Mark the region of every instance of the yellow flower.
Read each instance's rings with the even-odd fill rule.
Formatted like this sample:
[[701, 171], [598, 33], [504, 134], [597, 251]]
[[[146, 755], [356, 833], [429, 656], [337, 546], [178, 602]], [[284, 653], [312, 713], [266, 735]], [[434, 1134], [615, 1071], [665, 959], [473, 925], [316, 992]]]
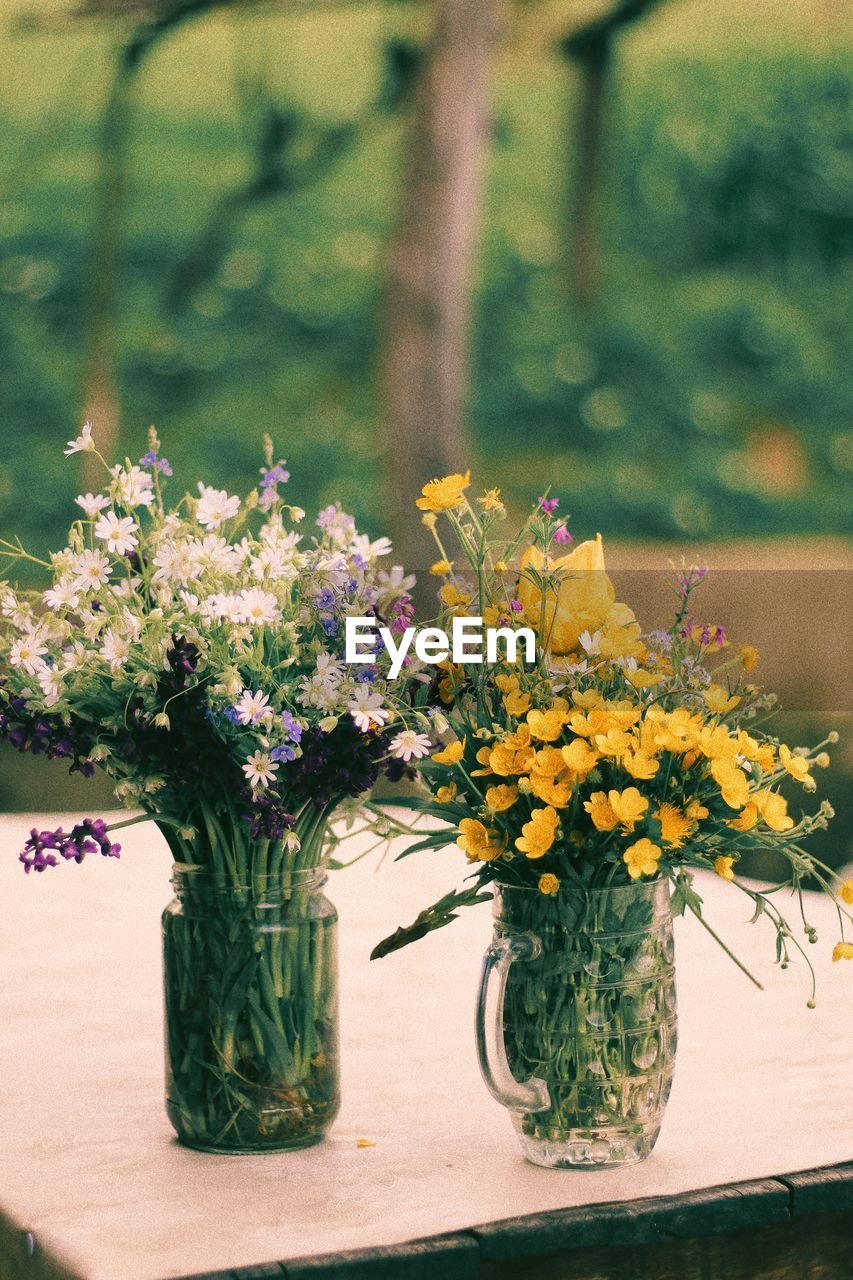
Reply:
[[658, 772], [659, 762], [642, 750], [626, 751], [621, 760], [621, 765], [629, 775], [638, 780], [648, 780]]
[[541, 892], [546, 895], [554, 895], [559, 891], [560, 885], [559, 879], [551, 873], [547, 873], [540, 876], [538, 883], [538, 887]]
[[506, 562], [502, 560], [496, 561], [494, 566], [495, 572], [500, 573], [504, 573], [508, 572], [508, 566]]
[[517, 786], [505, 784], [498, 784], [490, 787], [486, 790], [485, 797], [488, 807], [495, 812], [502, 812], [509, 808], [516, 802], [519, 793]]
[[720, 877], [726, 880], [732, 881], [734, 877], [733, 865], [735, 860], [732, 856], [718, 855], [714, 862], [714, 870]]
[[447, 576], [453, 571], [453, 562], [445, 559], [440, 559], [432, 564], [428, 572], [434, 576]]
[[484, 495], [477, 500], [484, 510], [500, 510], [504, 508], [502, 503], [500, 489], [496, 488], [492, 488], [484, 491]]
[[529, 693], [522, 693], [520, 689], [513, 689], [506, 694], [503, 699], [505, 710], [512, 716], [518, 717], [524, 714], [528, 711], [531, 699]]
[[759, 659], [759, 651], [755, 646], [748, 644], [744, 644], [739, 647], [739, 656], [745, 671], [749, 672], [754, 668]]
[[709, 810], [696, 799], [692, 799], [687, 805], [685, 809], [686, 816], [692, 821], [698, 821], [708, 816]]
[[557, 576], [554, 586], [546, 589], [544, 600], [544, 630], [550, 650], [555, 656], [577, 651], [580, 635], [587, 629], [592, 634], [609, 626], [630, 628], [630, 636], [620, 637], [620, 652], [630, 638], [639, 638], [639, 628], [630, 609], [616, 602], [613, 584], [605, 572], [602, 538], [598, 534], [596, 539], [582, 543], [566, 555], [549, 561], [535, 544], [528, 547], [521, 560], [522, 574], [516, 591], [529, 624], [538, 627], [542, 611], [543, 595], [541, 588], [529, 575]]
[[432, 512], [428, 512], [421, 516], [421, 523], [430, 530], [434, 530], [437, 523], [437, 516]]
[[471, 861], [491, 861], [501, 853], [504, 846], [497, 831], [487, 827], [477, 819], [465, 818], [459, 822], [460, 834], [455, 842]]
[[727, 820], [727, 825], [733, 829], [742, 832], [747, 832], [753, 829], [757, 824], [759, 817], [758, 808], [754, 801], [750, 800], [741, 811], [736, 819]]
[[575, 706], [587, 711], [599, 708], [603, 708], [605, 704], [603, 696], [597, 689], [589, 689], [582, 692], [576, 691], [572, 693], [572, 701]]
[[452, 802], [455, 798], [457, 794], [457, 786], [454, 782], [449, 784], [439, 787], [435, 793], [435, 799], [441, 804], [447, 804]]
[[658, 861], [661, 856], [661, 849], [650, 840], [644, 837], [630, 845], [623, 853], [623, 860], [626, 865], [631, 879], [637, 879], [644, 875], [655, 875], [658, 871]]
[[779, 760], [788, 774], [796, 780], [802, 783], [807, 781], [810, 777], [810, 762], [801, 756], [794, 754], [786, 745], [781, 744], [779, 748]]
[[766, 790], [756, 794], [754, 798], [758, 812], [765, 824], [776, 832], [783, 832], [790, 829], [794, 826], [794, 820], [787, 814], [787, 803], [783, 796], [770, 790]]
[[653, 813], [661, 825], [661, 838], [663, 842], [673, 848], [680, 848], [690, 831], [692, 824], [690, 818], [676, 806], [665, 802]]
[[712, 712], [717, 715], [724, 715], [738, 705], [741, 700], [739, 696], [735, 695], [730, 696], [723, 686], [714, 683], [703, 693], [704, 700]]
[[565, 776], [541, 774], [530, 774], [530, 789], [532, 794], [546, 803], [556, 808], [563, 808], [568, 805], [572, 788], [571, 781]]
[[571, 743], [561, 748], [561, 753], [564, 764], [576, 778], [582, 779], [593, 770], [598, 762], [598, 756], [582, 738], [575, 738]]
[[635, 745], [635, 739], [623, 729], [616, 727], [612, 727], [602, 734], [596, 734], [594, 738], [595, 747], [603, 756], [622, 756]]
[[744, 773], [738, 768], [730, 757], [721, 757], [711, 761], [711, 773], [720, 790], [723, 800], [731, 809], [742, 809], [749, 799], [749, 791], [747, 779]]
[[462, 607], [470, 603], [471, 598], [470, 594], [460, 589], [456, 583], [451, 582], [443, 585], [440, 590], [439, 594], [444, 605], [449, 608]]
[[529, 711], [527, 715], [527, 723], [530, 729], [531, 736], [542, 741], [550, 742], [556, 740], [561, 734], [562, 728], [565, 723], [568, 707], [564, 699], [557, 698], [552, 706], [545, 710], [535, 709]]
[[459, 763], [462, 759], [465, 751], [466, 739], [457, 739], [440, 751], [433, 754], [431, 758], [434, 762], [442, 764], [454, 764]]
[[457, 507], [464, 502], [464, 491], [470, 483], [470, 470], [464, 474], [456, 473], [428, 482], [422, 489], [422, 496], [416, 500], [416, 507], [427, 512], [441, 512]]
[[661, 673], [654, 673], [644, 669], [638, 668], [635, 670], [625, 672], [626, 679], [635, 689], [642, 689], [651, 687], [660, 681], [663, 677]]
[[752, 762], [758, 763], [763, 771], [768, 772], [772, 770], [775, 764], [776, 757], [775, 750], [772, 744], [768, 742], [761, 742], [753, 738], [745, 730], [739, 730], [737, 741], [737, 752]]
[[633, 831], [635, 824], [645, 813], [649, 806], [649, 800], [642, 795], [636, 787], [629, 787], [620, 792], [614, 789], [608, 792], [608, 799], [610, 806], [625, 832]]
[[835, 945], [832, 955], [832, 961], [836, 962], [842, 959], [849, 959], [853, 960], [853, 943], [842, 941]]
[[584, 809], [590, 814], [591, 820], [596, 829], [600, 831], [609, 831], [615, 828], [619, 820], [608, 800], [607, 794], [602, 790], [591, 794], [590, 799], [584, 803]]
[[840, 885], [838, 893], [841, 900], [848, 904], [853, 904], [853, 879], [848, 879]]
[[551, 807], [533, 810], [530, 821], [522, 826], [522, 835], [515, 840], [515, 847], [529, 858], [534, 859], [543, 856], [553, 844], [559, 819], [556, 810]]

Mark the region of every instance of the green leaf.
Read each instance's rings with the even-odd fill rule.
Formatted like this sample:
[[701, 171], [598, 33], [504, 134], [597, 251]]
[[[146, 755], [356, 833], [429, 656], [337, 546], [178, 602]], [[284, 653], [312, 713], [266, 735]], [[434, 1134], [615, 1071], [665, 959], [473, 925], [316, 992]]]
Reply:
[[425, 936], [431, 932], [446, 925], [455, 918], [458, 908], [491, 900], [491, 893], [483, 890], [478, 883], [467, 889], [452, 892], [421, 912], [410, 925], [398, 927], [394, 932], [375, 946], [370, 956], [371, 960], [383, 957]]

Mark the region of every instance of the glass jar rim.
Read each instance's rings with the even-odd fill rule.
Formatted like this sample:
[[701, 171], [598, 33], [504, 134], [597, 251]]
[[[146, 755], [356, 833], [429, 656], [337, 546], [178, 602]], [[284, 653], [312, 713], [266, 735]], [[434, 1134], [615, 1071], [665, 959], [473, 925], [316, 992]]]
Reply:
[[328, 867], [323, 863], [309, 868], [285, 868], [276, 872], [255, 874], [239, 879], [229, 872], [201, 865], [175, 862], [172, 867], [171, 882], [176, 891], [194, 886], [200, 889], [241, 893], [269, 893], [277, 890], [319, 887], [325, 883], [328, 877]]
[[[626, 884], [616, 884], [591, 888], [584, 886], [583, 893], [587, 896], [598, 896], [607, 894], [631, 892], [635, 893], [641, 889], [655, 889], [663, 884], [668, 884], [668, 877], [660, 874], [653, 878], [633, 881]], [[512, 884], [494, 879], [490, 886], [500, 893], [531, 893], [546, 897], [551, 896], [543, 894], [538, 885], [530, 885]], [[567, 893], [578, 894], [582, 891], [575, 883], [567, 884], [566, 884]]]

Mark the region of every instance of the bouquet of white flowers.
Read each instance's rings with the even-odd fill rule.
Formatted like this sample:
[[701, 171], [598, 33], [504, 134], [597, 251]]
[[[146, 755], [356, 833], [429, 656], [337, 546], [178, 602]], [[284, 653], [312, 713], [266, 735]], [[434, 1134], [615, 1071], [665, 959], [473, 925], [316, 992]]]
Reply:
[[[289, 476], [267, 438], [260, 485], [244, 499], [201, 483], [168, 511], [162, 493], [172, 471], [153, 430], [141, 461], [105, 467], [105, 491], [81, 496], [66, 546], [42, 562], [16, 542], [0, 542], [6, 560], [35, 560], [51, 578], [41, 593], [0, 585], [0, 735], [21, 750], [61, 758], [88, 775], [98, 766], [108, 774], [123, 805], [142, 812], [120, 824], [88, 819], [68, 832], [33, 830], [20, 856], [27, 872], [83, 860], [88, 853], [119, 854], [110, 833], [127, 824], [153, 818], [174, 854], [177, 897], [165, 920], [170, 1115], [181, 1137], [198, 1145], [232, 1149], [301, 1144], [319, 1137], [337, 1108], [332, 910], [319, 895], [329, 844], [329, 818], [343, 801], [366, 793], [385, 764], [400, 773], [418, 749], [417, 736], [400, 717], [406, 680], [387, 680], [387, 653], [355, 668], [344, 665], [344, 617], [353, 612], [403, 630], [411, 617], [410, 578], [398, 567], [380, 567], [392, 548], [386, 537], [372, 542], [336, 504], [320, 512], [309, 536], [303, 533], [305, 513], [281, 496]], [[65, 452], [96, 451], [88, 424]]]

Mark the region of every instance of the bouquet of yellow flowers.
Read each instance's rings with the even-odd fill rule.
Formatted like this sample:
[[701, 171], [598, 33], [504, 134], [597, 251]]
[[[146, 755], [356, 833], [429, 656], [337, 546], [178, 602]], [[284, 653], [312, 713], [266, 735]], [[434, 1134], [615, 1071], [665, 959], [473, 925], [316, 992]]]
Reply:
[[[786, 967], [792, 947], [807, 953], [773, 896], [738, 876], [738, 860], [750, 848], [782, 852], [802, 909], [802, 882], [814, 881], [836, 898], [842, 934], [832, 958], [853, 958], [853, 943], [843, 938], [853, 900], [853, 881], [836, 887], [833, 872], [805, 850], [804, 839], [833, 815], [825, 801], [814, 814], [791, 815], [779, 784], [791, 779], [809, 793], [815, 790], [814, 768], [829, 764], [824, 742], [810, 751], [785, 745], [760, 726], [773, 700], [749, 681], [757, 650], [730, 642], [724, 626], [696, 620], [692, 598], [706, 571], [684, 567], [677, 576], [675, 614], [670, 628], [644, 635], [630, 607], [619, 602], [605, 568], [601, 535], [576, 547], [552, 497], [541, 497], [520, 531], [509, 537], [500, 532], [505, 511], [495, 488], [469, 502], [467, 474], [430, 483], [417, 503], [439, 549], [432, 573], [441, 577], [442, 622], [463, 615], [535, 637], [535, 661], [523, 661], [515, 644], [493, 664], [444, 664], [433, 692], [447, 722], [447, 744], [419, 764], [430, 794], [412, 802], [443, 825], [426, 833], [413, 848], [437, 848], [454, 839], [473, 869], [473, 885], [443, 899], [375, 948], [380, 956], [447, 922], [461, 905], [482, 900], [492, 886], [499, 934], [486, 965], [502, 971], [498, 1019], [506, 1057], [481, 1026], [481, 1063], [492, 1092], [513, 1109], [530, 1158], [545, 1164], [621, 1163], [649, 1153], [669, 1088], [675, 1032], [670, 911], [704, 917], [693, 871], [707, 868], [732, 883], [774, 927], [778, 960]], [[803, 934], [812, 943], [817, 935], [803, 912]], [[440, 515], [454, 537], [450, 546], [442, 534]]]

